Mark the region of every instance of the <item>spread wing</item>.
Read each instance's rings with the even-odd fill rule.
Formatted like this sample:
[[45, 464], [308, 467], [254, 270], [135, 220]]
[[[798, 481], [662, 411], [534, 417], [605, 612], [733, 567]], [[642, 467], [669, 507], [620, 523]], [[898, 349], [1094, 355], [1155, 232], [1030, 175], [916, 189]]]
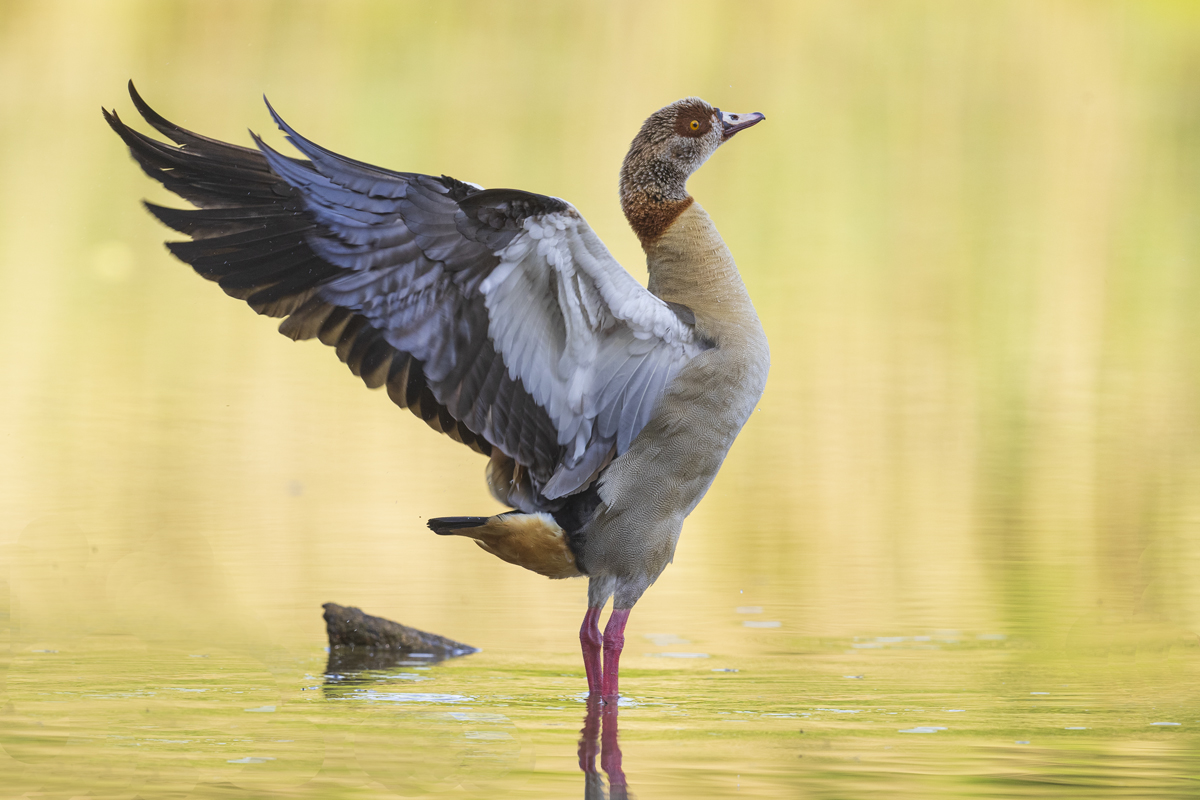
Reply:
[[285, 157], [254, 137], [257, 149], [235, 146], [185, 131], [152, 111], [130, 86], [131, 97], [144, 118], [178, 147], [135, 132], [107, 111], [104, 115], [146, 173], [199, 208], [185, 211], [146, 204], [161, 221], [193, 240], [167, 244], [174, 254], [260, 313], [285, 318], [279, 330], [294, 339], [316, 338], [335, 347], [340, 358], [372, 388], [386, 385], [390, 397], [443, 432], [487, 455], [498, 451], [514, 461], [533, 492], [511, 492], [510, 501], [529, 510], [543, 510], [586, 488], [612, 458], [624, 452], [648, 420], [679, 368], [707, 345], [675, 311], [636, 282], [616, 261], [574, 208], [560, 199], [508, 189], [488, 190], [450, 178], [389, 171], [337, 155], [302, 138], [270, 110], [286, 137], [307, 159]]

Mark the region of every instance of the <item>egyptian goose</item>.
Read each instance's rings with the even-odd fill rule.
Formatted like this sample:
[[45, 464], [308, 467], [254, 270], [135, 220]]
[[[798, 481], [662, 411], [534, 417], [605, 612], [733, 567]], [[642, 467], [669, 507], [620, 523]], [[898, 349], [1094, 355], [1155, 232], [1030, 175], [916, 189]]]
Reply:
[[[178, 147], [135, 132], [108, 110], [103, 114], [147, 175], [199, 208], [187, 211], [146, 204], [153, 216], [192, 239], [167, 244], [172, 253], [260, 314], [284, 318], [279, 331], [295, 340], [317, 338], [329, 345], [370, 388], [385, 386], [390, 398], [445, 434], [488, 457], [485, 476], [493, 496], [514, 510], [491, 517], [445, 517], [428, 521], [435, 533], [468, 536], [487, 552], [551, 578], [589, 576], [588, 607], [580, 633], [590, 698], [616, 699], [624, 630], [631, 608], [671, 561], [684, 519], [702, 498], [763, 391], [769, 367], [768, 343], [733, 259], [709, 217], [686, 191], [687, 178], [723, 143], [765, 117], [725, 113], [697, 98], [682, 99], [651, 114], [633, 141], [620, 173], [621, 205], [648, 258], [649, 282], [645, 289], [617, 262], [573, 206], [558, 198], [510, 189], [487, 189], [449, 177], [389, 171], [335, 154], [301, 137], [268, 106], [275, 122], [307, 160], [283, 156], [252, 133], [256, 149], [232, 145], [188, 132], [154, 112], [129, 84], [132, 101], [145, 120]], [[601, 638], [598, 617], [611, 596], [615, 606]]]

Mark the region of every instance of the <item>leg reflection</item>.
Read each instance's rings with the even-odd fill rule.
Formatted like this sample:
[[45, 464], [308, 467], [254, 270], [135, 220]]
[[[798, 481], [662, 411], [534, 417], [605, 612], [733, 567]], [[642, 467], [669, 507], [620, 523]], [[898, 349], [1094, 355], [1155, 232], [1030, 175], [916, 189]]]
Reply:
[[615, 701], [602, 706], [601, 765], [609, 777], [610, 800], [625, 800], [628, 796], [627, 782], [622, 768], [622, 755], [618, 740], [618, 705]]
[[[618, 739], [618, 720], [619, 706], [614, 702], [603, 705], [598, 697], [590, 697], [587, 703], [587, 709], [578, 749], [580, 770], [585, 773], [585, 800], [625, 800], [630, 797], [622, 765], [622, 756]], [[609, 794], [605, 793], [604, 782], [594, 763], [598, 753], [600, 757], [601, 767], [608, 777]]]
[[605, 800], [604, 781], [596, 769], [595, 760], [599, 750], [600, 716], [599, 711], [601, 704], [597, 694], [591, 694], [587, 701], [587, 709], [578, 749], [579, 767], [585, 775], [585, 800]]

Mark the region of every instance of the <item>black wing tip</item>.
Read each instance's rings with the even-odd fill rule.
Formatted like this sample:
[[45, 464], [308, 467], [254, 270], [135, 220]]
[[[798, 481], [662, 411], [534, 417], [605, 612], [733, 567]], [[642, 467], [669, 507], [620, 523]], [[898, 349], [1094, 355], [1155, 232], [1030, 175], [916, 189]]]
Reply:
[[101, 106], [100, 110], [105, 121], [113, 130], [119, 133], [119, 128], [124, 127], [124, 123], [120, 120], [115, 108], [111, 111], [102, 106]]
[[[293, 127], [288, 124], [274, 108], [264, 94], [263, 99], [270, 114], [278, 129], [285, 135], [285, 139], [297, 150], [310, 160], [316, 161], [324, 157], [343, 161], [347, 159], [315, 143], [298, 133]], [[254, 136], [260, 151], [265, 148], [270, 150], [259, 137]], [[281, 157], [286, 157], [271, 150]]]
[[439, 535], [452, 535], [458, 530], [483, 526], [487, 521], [489, 517], [445, 517], [443, 518], [431, 518], [427, 523], [428, 527], [435, 533]]
[[153, 216], [161, 222], [162, 222], [162, 214], [170, 212], [172, 209], [159, 205], [143, 199], [141, 202], [143, 207]]
[[[113, 130], [124, 138], [125, 136], [124, 131], [131, 131], [128, 127], [120, 118], [115, 106], [110, 110], [101, 106], [102, 115], [105, 121]], [[134, 90], [132, 80], [129, 80], [129, 89], [136, 94], [136, 90]]]
[[[121, 120], [115, 107], [111, 110], [101, 106], [102, 115], [106, 123], [128, 144], [132, 144], [129, 138], [134, 132]], [[127, 86], [136, 107], [146, 117], [146, 111], [154, 113], [136, 91], [132, 79], [129, 79]]]
[[166, 134], [167, 132], [163, 130], [163, 126], [173, 129], [177, 127], [159, 114], [150, 107], [137, 90], [131, 78], [127, 85], [131, 100], [139, 113], [147, 122], [157, 129]]
[[[167, 119], [150, 107], [137, 90], [131, 78], [127, 83], [128, 92], [135, 108], [145, 121], [160, 133], [177, 144], [183, 144], [194, 135]], [[132, 132], [125, 124], [117, 120], [121, 127], [119, 130], [114, 124], [114, 129], [121, 135], [123, 129]], [[110, 114], [113, 118], [117, 117], [115, 110]], [[109, 124], [113, 124], [110, 119]]]
[[135, 152], [135, 158], [137, 148], [141, 143], [140, 139], [144, 137], [126, 124], [119, 116], [115, 108], [111, 111], [102, 107], [101, 110], [105, 121], [109, 126], [123, 141], [130, 150]]
[[277, 127], [296, 148], [309, 155], [302, 145], [311, 144], [294, 130], [289, 124], [285, 122], [281, 116], [274, 108], [264, 92], [263, 100], [271, 116]]
[[280, 129], [286, 133], [290, 131], [287, 125], [282, 119], [269, 100], [265, 92], [262, 97], [263, 101], [267, 108], [272, 118]]
[[[180, 233], [191, 236], [193, 235], [183, 221], [184, 215], [189, 215], [192, 211], [185, 209], [176, 209], [156, 204], [144, 199], [141, 204], [150, 214], [162, 224]], [[180, 242], [165, 242], [165, 246], [175, 255], [183, 260], [172, 246]]]

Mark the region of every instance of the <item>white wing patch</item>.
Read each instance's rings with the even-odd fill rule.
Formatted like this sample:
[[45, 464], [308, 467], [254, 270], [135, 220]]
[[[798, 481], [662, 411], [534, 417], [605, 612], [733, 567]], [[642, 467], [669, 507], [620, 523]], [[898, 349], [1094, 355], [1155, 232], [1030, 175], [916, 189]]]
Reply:
[[524, 219], [524, 232], [496, 254], [502, 261], [480, 285], [489, 315], [489, 334], [506, 363], [511, 378], [519, 378], [538, 404], [546, 409], [567, 452], [562, 464], [542, 493], [551, 498], [573, 491], [586, 476], [578, 471], [596, 469], [612, 444], [590, 448], [614, 440], [620, 455], [650, 418], [667, 386], [684, 363], [703, 349], [693, 331], [665, 303], [642, 287], [613, 257], [575, 210]]

